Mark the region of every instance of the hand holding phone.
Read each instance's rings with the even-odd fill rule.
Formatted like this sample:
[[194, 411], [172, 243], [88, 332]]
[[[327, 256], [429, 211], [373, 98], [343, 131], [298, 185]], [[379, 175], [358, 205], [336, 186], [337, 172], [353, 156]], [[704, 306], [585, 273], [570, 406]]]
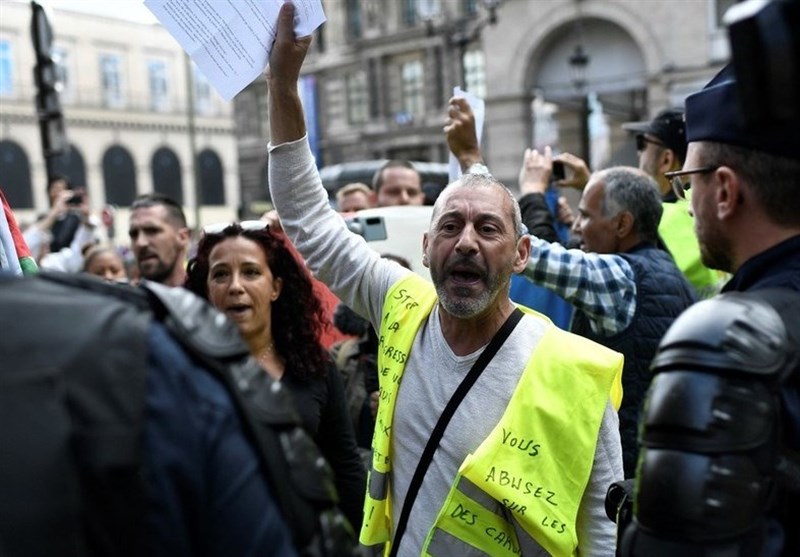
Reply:
[[563, 162], [555, 160], [552, 164], [552, 178], [555, 180], [562, 180], [566, 178], [565, 170], [565, 166]]

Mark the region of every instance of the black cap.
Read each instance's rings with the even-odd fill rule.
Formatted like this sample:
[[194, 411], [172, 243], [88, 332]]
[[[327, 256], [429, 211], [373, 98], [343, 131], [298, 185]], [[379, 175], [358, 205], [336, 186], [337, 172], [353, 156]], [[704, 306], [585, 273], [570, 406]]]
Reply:
[[792, 120], [775, 121], [759, 126], [747, 126], [742, 116], [735, 76], [731, 65], [727, 65], [700, 91], [689, 96], [686, 101], [687, 141], [710, 141], [738, 146], [774, 155], [800, 160], [800, 125]]
[[672, 108], [668, 108], [661, 111], [650, 121], [624, 123], [621, 127], [625, 130], [650, 135], [656, 137], [677, 155], [682, 163], [685, 160], [687, 148], [684, 115], [682, 109]]

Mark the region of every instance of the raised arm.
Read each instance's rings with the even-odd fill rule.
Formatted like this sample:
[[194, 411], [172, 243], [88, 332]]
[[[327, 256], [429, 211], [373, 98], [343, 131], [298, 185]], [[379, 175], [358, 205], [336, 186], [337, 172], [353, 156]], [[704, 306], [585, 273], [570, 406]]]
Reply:
[[282, 5], [279, 14], [276, 37], [270, 56], [267, 78], [270, 100], [269, 106], [270, 132], [271, 142], [275, 145], [292, 141], [302, 138], [306, 132], [304, 117], [297, 86], [301, 68], [311, 42], [311, 37], [296, 37], [293, 30], [294, 5], [288, 2]]
[[462, 172], [466, 173], [473, 164], [484, 164], [478, 142], [474, 115], [467, 100], [459, 97], [454, 97], [449, 100], [448, 111], [448, 118], [444, 130], [450, 150], [459, 162]]
[[380, 308], [386, 291], [397, 278], [411, 272], [398, 265], [381, 259], [376, 251], [372, 250], [361, 237], [349, 232], [341, 216], [331, 208], [308, 143], [303, 112], [297, 88], [300, 71], [310, 43], [310, 37], [296, 38], [293, 29], [294, 7], [289, 3], [284, 3], [279, 14], [276, 37], [270, 57], [270, 66], [267, 73], [269, 112], [270, 116], [269, 179], [271, 198], [279, 215], [282, 227], [315, 276], [324, 283], [344, 302], [375, 325], [380, 322]]

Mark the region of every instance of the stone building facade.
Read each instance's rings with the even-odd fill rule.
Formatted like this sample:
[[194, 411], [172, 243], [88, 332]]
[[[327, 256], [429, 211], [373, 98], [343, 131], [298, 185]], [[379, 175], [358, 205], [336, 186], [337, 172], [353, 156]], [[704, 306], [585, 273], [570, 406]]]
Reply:
[[[636, 161], [632, 140], [619, 128], [622, 122], [648, 118], [664, 106], [681, 106], [686, 95], [700, 88], [726, 63], [729, 51], [720, 16], [735, 0], [322, 0], [328, 20], [314, 38], [313, 51], [305, 64], [302, 88], [306, 109], [312, 116], [309, 127], [320, 166], [361, 159], [394, 158], [447, 162], [447, 151], [442, 132], [447, 102], [456, 84], [485, 99], [486, 119], [483, 136], [486, 159], [497, 176], [513, 187], [525, 146], [550, 144], [556, 149], [583, 155], [596, 167]], [[244, 201], [263, 199], [266, 170], [265, 83], [257, 81], [236, 98], [237, 121], [251, 123], [249, 130], [238, 137]], [[578, 46], [587, 57], [583, 75], [576, 75], [577, 65], [570, 63]]]
[[[55, 170], [87, 189], [94, 209], [98, 210], [108, 204], [118, 207], [118, 240], [126, 242], [127, 207], [136, 195], [157, 190], [182, 202], [191, 223], [235, 219], [240, 201], [239, 170], [232, 103], [224, 102], [187, 60], [180, 46], [161, 25], [140, 23], [56, 9], [50, 15], [59, 70], [64, 85], [60, 95], [70, 150], [55, 161]], [[0, 184], [23, 222], [48, 208], [45, 188], [47, 177], [34, 101], [36, 90], [33, 74], [35, 54], [31, 38], [31, 3], [3, 0], [0, 6]], [[189, 109], [189, 81], [195, 109], [191, 119]], [[200, 190], [201, 205], [198, 209], [196, 190]], [[195, 170], [200, 187], [195, 188]], [[197, 153], [197, 169], [192, 153]]]

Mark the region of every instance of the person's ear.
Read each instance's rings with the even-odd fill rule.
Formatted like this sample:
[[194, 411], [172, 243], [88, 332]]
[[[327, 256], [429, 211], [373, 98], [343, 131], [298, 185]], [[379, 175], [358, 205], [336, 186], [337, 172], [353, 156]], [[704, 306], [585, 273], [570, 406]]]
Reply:
[[659, 163], [659, 173], [662, 174], [669, 171], [682, 169], [682, 164], [672, 149], [666, 148], [662, 148]]
[[515, 273], [521, 273], [525, 268], [530, 257], [531, 245], [530, 235], [526, 234], [517, 240], [516, 253], [516, 257], [512, 268]]
[[715, 200], [717, 208], [717, 216], [719, 220], [724, 220], [729, 219], [734, 216], [739, 207], [744, 202], [744, 191], [742, 187], [742, 183], [736, 173], [730, 167], [722, 166], [715, 171], [711, 177], [714, 182], [712, 185], [716, 187], [715, 194]]
[[191, 239], [191, 233], [188, 227], [183, 227], [178, 229], [178, 236], [180, 244], [183, 249], [187, 249], [190, 243]]
[[274, 302], [278, 299], [282, 291], [283, 282], [283, 278], [275, 278], [273, 281], [273, 291], [271, 297], [271, 301]]
[[619, 238], [624, 238], [631, 234], [632, 230], [633, 231], [635, 219], [630, 211], [622, 211], [619, 216], [617, 222], [616, 231], [616, 236]]
[[422, 248], [423, 252], [422, 257], [422, 262], [425, 267], [429, 269], [430, 265], [428, 254], [428, 232], [426, 231], [423, 235], [423, 243]]

